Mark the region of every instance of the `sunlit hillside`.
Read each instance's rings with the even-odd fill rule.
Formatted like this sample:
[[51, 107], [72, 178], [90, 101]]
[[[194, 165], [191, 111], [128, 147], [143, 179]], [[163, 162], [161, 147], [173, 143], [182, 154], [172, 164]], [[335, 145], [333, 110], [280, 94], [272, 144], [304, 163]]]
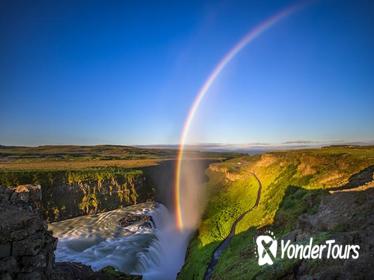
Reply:
[[[242, 214], [246, 213], [238, 223], [235, 229], [235, 234], [231, 240], [229, 247], [224, 250], [213, 270], [212, 279], [251, 279], [257, 275], [262, 275], [266, 270], [257, 265], [257, 259], [255, 255], [254, 237], [259, 231], [271, 228], [278, 237], [286, 235], [297, 227], [299, 217], [303, 214], [312, 214], [317, 212], [319, 208], [321, 197], [329, 195], [328, 191], [337, 188], [353, 188], [372, 184], [372, 171], [364, 173], [366, 169], [374, 165], [374, 147], [335, 146], [318, 149], [267, 153], [262, 155], [238, 157], [222, 163], [212, 164], [207, 172], [209, 179], [207, 186], [210, 192], [208, 205], [197, 233], [190, 245], [185, 265], [178, 279], [202, 279], [206, 272], [214, 251], [223, 240], [229, 235], [232, 225]], [[292, 269], [294, 263], [282, 263], [270, 270], [274, 273], [273, 277], [281, 277], [283, 272]], [[334, 230], [325, 230], [317, 232], [315, 238], [326, 239]], [[258, 195], [259, 203], [254, 207]]]

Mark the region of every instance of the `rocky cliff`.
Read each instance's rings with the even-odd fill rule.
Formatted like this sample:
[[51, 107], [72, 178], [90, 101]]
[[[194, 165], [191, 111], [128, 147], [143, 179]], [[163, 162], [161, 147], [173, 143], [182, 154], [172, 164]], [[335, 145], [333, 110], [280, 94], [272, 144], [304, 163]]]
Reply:
[[99, 271], [95, 272], [88, 266], [77, 263], [66, 262], [64, 263], [55, 263], [55, 257], [54, 252], [56, 248], [57, 241], [47, 229], [47, 223], [43, 218], [39, 210], [42, 200], [41, 186], [25, 185], [11, 188], [0, 186], [0, 279], [5, 280], [19, 279], [22, 280], [43, 280], [47, 279], [58, 280], [71, 280], [75, 279], [88, 280], [132, 280], [141, 279], [140, 276], [127, 275], [119, 272], [110, 267], [107, 267]]
[[77, 216], [112, 210], [122, 206], [132, 205], [153, 198], [155, 189], [149, 184], [141, 170], [111, 169], [75, 171], [9, 171], [0, 173], [0, 184], [9, 186], [21, 184], [37, 184], [41, 186], [42, 198], [41, 205], [42, 212], [45, 218], [50, 222], [58, 221]]
[[56, 247], [57, 241], [47, 229], [47, 224], [41, 217], [37, 207], [41, 202], [41, 191], [40, 186], [20, 186], [16, 188], [8, 188], [0, 186], [0, 210], [1, 214], [0, 219], [0, 279], [47, 279], [51, 278], [54, 261], [54, 251]]

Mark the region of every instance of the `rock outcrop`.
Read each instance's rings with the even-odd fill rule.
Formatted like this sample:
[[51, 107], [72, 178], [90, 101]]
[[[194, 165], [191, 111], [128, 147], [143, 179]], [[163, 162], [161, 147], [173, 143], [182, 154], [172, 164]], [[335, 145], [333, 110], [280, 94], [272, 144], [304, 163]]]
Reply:
[[78, 279], [83, 280], [141, 280], [143, 276], [135, 275], [130, 275], [122, 273], [117, 271], [112, 267], [106, 267], [98, 271], [94, 271], [88, 266], [83, 265], [79, 263], [67, 262], [61, 262], [56, 264], [55, 270], [53, 276], [53, 280], [74, 280]]
[[373, 259], [374, 238], [372, 234], [374, 230], [374, 189], [367, 189], [369, 190], [358, 192], [346, 192], [323, 196], [322, 200], [317, 212], [311, 215], [302, 215], [299, 219], [296, 231], [296, 240], [304, 237], [315, 236], [321, 232], [325, 232], [329, 235], [329, 239], [336, 240], [337, 244], [358, 244], [360, 247], [360, 255], [358, 259], [334, 260], [320, 261], [317, 266], [313, 265], [310, 261], [303, 261], [299, 263], [294, 271], [296, 279], [307, 279], [311, 276], [316, 279], [373, 279], [374, 274]]
[[54, 253], [57, 243], [57, 239], [52, 236], [51, 232], [47, 230], [47, 224], [42, 217], [40, 209], [42, 198], [41, 187], [32, 185], [22, 185], [17, 187], [11, 188], [0, 186], [0, 280], [43, 280], [47, 279], [58, 280], [73, 280], [77, 279], [86, 280], [129, 280], [141, 279], [141, 276], [137, 276], [127, 275], [108, 267], [96, 272], [91, 269], [91, 267], [78, 263], [69, 262], [55, 263]]
[[144, 214], [138, 214], [126, 213], [119, 221], [119, 225], [123, 227], [127, 227], [135, 223], [140, 223], [142, 227], [146, 227], [151, 228], [154, 224], [152, 217]]
[[57, 241], [47, 229], [47, 224], [41, 217], [38, 207], [41, 202], [41, 190], [40, 186], [23, 185], [12, 189], [0, 186], [0, 279], [49, 279], [52, 277], [54, 261], [54, 251], [56, 247]]

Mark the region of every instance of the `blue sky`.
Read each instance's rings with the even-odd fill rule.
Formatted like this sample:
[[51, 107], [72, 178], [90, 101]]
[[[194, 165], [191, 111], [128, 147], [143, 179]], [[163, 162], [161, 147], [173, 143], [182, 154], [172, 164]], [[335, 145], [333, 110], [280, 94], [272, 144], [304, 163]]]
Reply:
[[[13, 145], [70, 144], [177, 144], [185, 118], [197, 92], [216, 64], [243, 35], [266, 18], [296, 1], [256, 1], [37, 1], [0, 1], [0, 35], [2, 39], [0, 46], [0, 144]], [[365, 141], [374, 139], [374, 5], [373, 1], [331, 1], [316, 1], [272, 27], [243, 50], [224, 70], [203, 101], [195, 120], [190, 141], [197, 142], [222, 143], [281, 142], [295, 140], [327, 141], [332, 140]]]

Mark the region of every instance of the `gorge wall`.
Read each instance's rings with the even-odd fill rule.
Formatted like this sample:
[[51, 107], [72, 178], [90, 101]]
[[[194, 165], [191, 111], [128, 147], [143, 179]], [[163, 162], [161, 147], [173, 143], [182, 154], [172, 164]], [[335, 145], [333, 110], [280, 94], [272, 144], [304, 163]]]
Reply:
[[[103, 168], [79, 170], [68, 170], [64, 171], [56, 170], [28, 170], [0, 171], [0, 185], [7, 186], [17, 186], [23, 184], [27, 184], [40, 185], [42, 194], [41, 208], [43, 216], [49, 223], [83, 215], [109, 211], [118, 208], [152, 200], [159, 202], [165, 205], [169, 210], [173, 211], [173, 205], [172, 201], [174, 196], [173, 190], [175, 174], [175, 160], [161, 161], [158, 165], [134, 169], [114, 168]], [[205, 175], [205, 170], [213, 160], [188, 160], [189, 164], [196, 165], [197, 163], [202, 166], [201, 170], [194, 175], [202, 182], [206, 180]]]
[[42, 213], [48, 222], [58, 221], [73, 217], [112, 210], [122, 206], [128, 206], [154, 198], [155, 189], [149, 183], [141, 170], [111, 169], [103, 170], [63, 171], [13, 171], [0, 173], [0, 184], [10, 186], [16, 186], [20, 184], [36, 184], [41, 186], [42, 197], [41, 204]]

